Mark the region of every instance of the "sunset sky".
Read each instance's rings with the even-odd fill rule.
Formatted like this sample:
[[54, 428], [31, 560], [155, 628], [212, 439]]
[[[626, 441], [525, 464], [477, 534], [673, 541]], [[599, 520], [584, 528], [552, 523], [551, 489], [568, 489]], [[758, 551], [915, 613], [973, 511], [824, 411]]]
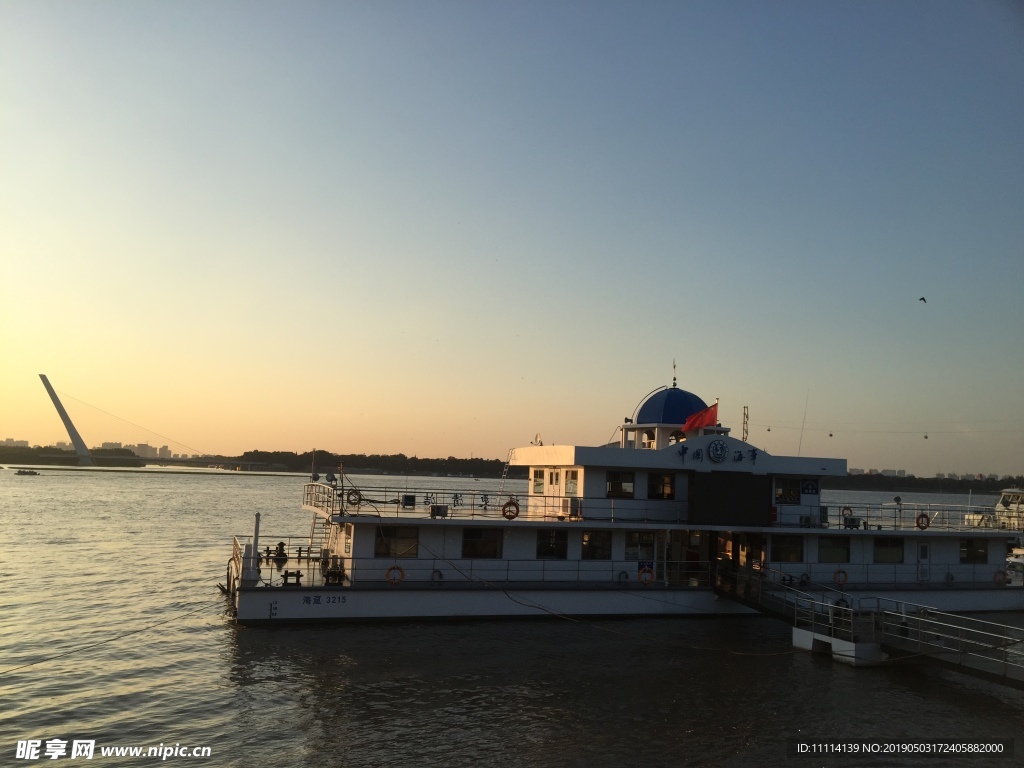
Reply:
[[[720, 406], [720, 420], [740, 436], [743, 406], [750, 406], [751, 442], [770, 452], [845, 457], [853, 467], [935, 472], [1024, 472], [1024, 4], [1002, 1], [562, 2], [149, 2], [0, 0], [0, 436], [43, 444], [68, 438], [37, 376], [47, 373], [89, 443], [167, 439], [200, 452], [235, 454], [252, 449], [500, 458], [540, 433], [545, 443], [603, 444], [650, 390], [671, 383], [674, 359], [680, 386]], [[148, 430], [130, 435], [120, 419]]]

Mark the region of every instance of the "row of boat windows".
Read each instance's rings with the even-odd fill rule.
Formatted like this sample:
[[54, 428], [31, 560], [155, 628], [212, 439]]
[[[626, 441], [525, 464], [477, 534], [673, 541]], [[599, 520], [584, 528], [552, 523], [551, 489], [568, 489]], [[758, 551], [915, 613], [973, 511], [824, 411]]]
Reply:
[[[805, 563], [804, 536], [773, 535], [771, 539], [771, 561], [782, 563]], [[819, 536], [818, 541], [818, 563], [850, 563], [850, 537], [836, 536]], [[874, 537], [873, 548], [873, 562], [879, 564], [904, 564], [905, 552], [904, 539], [900, 537]], [[960, 540], [960, 564], [986, 564], [988, 560], [988, 540], [981, 538]]]
[[[625, 499], [636, 499], [637, 480], [635, 471], [609, 470], [606, 473], [606, 498]], [[663, 473], [649, 472], [646, 477], [647, 485], [646, 499], [655, 500], [676, 500], [676, 473]], [[800, 504], [804, 481], [799, 478], [781, 478], [775, 478], [775, 504]], [[545, 478], [553, 495], [559, 495], [560, 470], [533, 469], [533, 495], [542, 495], [545, 491]], [[566, 470], [564, 496], [578, 496], [578, 470]]]
[[[389, 526], [377, 529], [374, 551], [375, 557], [390, 558], [415, 558], [419, 556], [418, 527]], [[463, 528], [462, 534], [461, 558], [466, 559], [499, 559], [503, 557], [503, 530], [492, 528]], [[538, 530], [536, 540], [536, 559], [568, 559], [568, 530]], [[581, 556], [582, 560], [612, 560], [612, 531], [582, 531]], [[655, 533], [646, 531], [626, 532], [625, 560], [649, 561], [654, 560], [655, 546]]]
[[[611, 471], [606, 472], [606, 498], [612, 498], [631, 499], [635, 498], [635, 473], [631, 471]], [[647, 494], [646, 498], [658, 500], [675, 500], [676, 477], [674, 473], [647, 473]]]

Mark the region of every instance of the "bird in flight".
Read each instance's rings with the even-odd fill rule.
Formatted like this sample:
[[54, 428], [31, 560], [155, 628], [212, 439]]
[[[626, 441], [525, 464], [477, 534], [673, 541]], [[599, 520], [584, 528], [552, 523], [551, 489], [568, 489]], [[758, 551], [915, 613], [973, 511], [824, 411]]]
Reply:
[[918, 300], [925, 303], [927, 303], [926, 298], [924, 297], [922, 297]]

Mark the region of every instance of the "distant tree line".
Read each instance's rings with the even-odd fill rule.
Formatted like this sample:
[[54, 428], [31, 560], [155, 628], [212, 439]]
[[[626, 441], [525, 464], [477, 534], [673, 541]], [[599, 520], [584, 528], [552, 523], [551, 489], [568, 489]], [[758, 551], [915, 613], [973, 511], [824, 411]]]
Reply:
[[[442, 475], [484, 477], [500, 477], [505, 464], [503, 460], [475, 458], [464, 459], [451, 456], [444, 458], [422, 458], [400, 454], [388, 455], [370, 454], [337, 454], [318, 450], [315, 454], [315, 464], [317, 472], [335, 471], [341, 465], [347, 473], [418, 475]], [[291, 452], [273, 452], [254, 450], [245, 452], [237, 460], [243, 463], [264, 465], [268, 468], [284, 471], [309, 471], [313, 470], [314, 452], [297, 453]], [[509, 467], [508, 477], [525, 478], [529, 469], [525, 467]]]

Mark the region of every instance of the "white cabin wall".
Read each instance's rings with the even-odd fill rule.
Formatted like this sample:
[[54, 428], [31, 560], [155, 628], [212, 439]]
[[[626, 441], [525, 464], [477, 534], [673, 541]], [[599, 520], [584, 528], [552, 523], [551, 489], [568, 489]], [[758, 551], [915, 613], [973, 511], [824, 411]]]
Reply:
[[441, 526], [442, 529], [443, 541], [442, 545], [444, 558], [452, 560], [459, 560], [462, 556], [462, 527]]
[[439, 558], [450, 559], [449, 555], [445, 552], [446, 544], [443, 527], [439, 526], [421, 526], [419, 529], [419, 541], [417, 551], [419, 559], [432, 559]]
[[503, 558], [510, 560], [533, 560], [536, 556], [536, 528], [524, 528], [513, 527], [505, 529], [503, 547]]
[[372, 525], [353, 525], [353, 535], [352, 556], [357, 559], [374, 557], [376, 527]]

